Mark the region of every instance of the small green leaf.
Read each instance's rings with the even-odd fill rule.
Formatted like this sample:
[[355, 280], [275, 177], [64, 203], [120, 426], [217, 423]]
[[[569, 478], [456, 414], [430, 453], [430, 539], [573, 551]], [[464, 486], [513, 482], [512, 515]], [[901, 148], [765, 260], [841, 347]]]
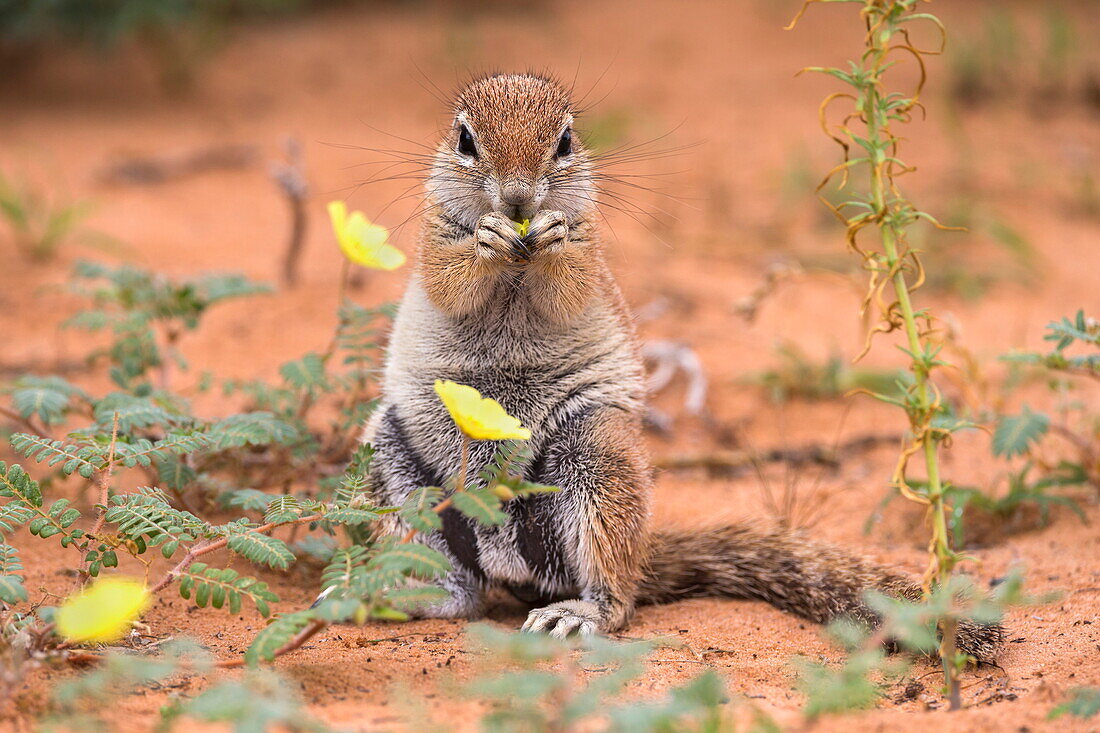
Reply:
[[35, 514], [34, 510], [22, 500], [17, 499], [6, 504], [0, 507], [0, 535], [13, 532], [18, 527], [30, 520]]
[[443, 500], [444, 493], [442, 489], [438, 487], [427, 486], [415, 489], [407, 496], [399, 512], [400, 517], [413, 528], [422, 532], [428, 532], [440, 529], [442, 525], [442, 521], [438, 514], [434, 512], [434, 507]]
[[9, 465], [0, 460], [0, 497], [8, 497], [21, 500], [28, 506], [38, 507], [42, 506], [43, 497], [38, 483], [29, 477], [20, 465], [16, 464]]
[[501, 499], [489, 489], [480, 488], [463, 491], [456, 491], [452, 496], [452, 502], [456, 509], [465, 515], [484, 525], [501, 525], [507, 520], [507, 515], [500, 509]]
[[290, 444], [296, 441], [300, 436], [298, 428], [270, 412], [258, 411], [233, 415], [223, 419], [210, 427], [207, 434], [217, 450], [247, 446], [261, 446], [273, 444]]
[[292, 522], [298, 519], [302, 514], [301, 505], [296, 497], [288, 495], [276, 497], [270, 500], [265, 510], [264, 522], [272, 524], [282, 524]]
[[301, 390], [313, 391], [318, 390], [328, 390], [329, 384], [324, 369], [324, 362], [317, 353], [309, 353], [300, 359], [283, 364], [279, 370], [282, 377], [291, 385]]
[[324, 515], [325, 521], [335, 524], [350, 526], [356, 526], [376, 520], [380, 515], [375, 512], [365, 509], [345, 507], [336, 509], [329, 512]]
[[278, 539], [250, 530], [231, 536], [228, 541], [228, 548], [253, 562], [264, 564], [277, 569], [286, 570], [296, 558], [284, 542]]
[[1025, 405], [1018, 416], [1006, 415], [999, 419], [994, 433], [992, 446], [994, 455], [1008, 457], [1024, 454], [1040, 439], [1049, 431], [1050, 418], [1044, 414], [1033, 412]]
[[23, 578], [19, 573], [22, 569], [22, 564], [15, 547], [0, 542], [0, 601], [10, 604], [18, 603], [27, 600], [27, 595], [23, 582]]
[[424, 545], [414, 543], [396, 544], [382, 552], [371, 561], [370, 566], [392, 570], [427, 579], [441, 577], [452, 570], [452, 566], [448, 559], [441, 553]]
[[83, 391], [59, 377], [23, 376], [15, 382], [12, 398], [16, 410], [25, 418], [36, 416], [47, 425], [57, 424], [63, 421], [74, 396], [85, 396]]
[[0, 601], [10, 604], [14, 604], [26, 601], [28, 596], [21, 577], [16, 575], [0, 575]]
[[245, 661], [249, 666], [254, 666], [261, 661], [272, 661], [277, 651], [314, 620], [314, 613], [310, 610], [306, 610], [279, 616], [257, 635], [245, 653]]

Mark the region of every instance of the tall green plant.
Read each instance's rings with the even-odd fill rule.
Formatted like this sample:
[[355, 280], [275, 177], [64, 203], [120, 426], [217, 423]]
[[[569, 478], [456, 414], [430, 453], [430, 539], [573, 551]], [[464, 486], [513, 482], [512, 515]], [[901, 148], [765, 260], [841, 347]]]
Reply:
[[[912, 295], [926, 279], [917, 251], [909, 246], [907, 229], [922, 218], [939, 227], [934, 217], [916, 208], [899, 189], [896, 178], [914, 169], [899, 158], [900, 139], [893, 133], [893, 125], [910, 121], [926, 79], [923, 56], [941, 53], [945, 34], [943, 24], [932, 14], [917, 12], [919, 0], [806, 0], [792, 26], [812, 3], [841, 2], [858, 3], [865, 30], [864, 47], [858, 61], [849, 61], [847, 68], [812, 67], [805, 70], [823, 73], [842, 81], [851, 91], [833, 92], [821, 104], [822, 128], [844, 150], [844, 160], [827, 173], [818, 190], [839, 176], [841, 188], [849, 184], [849, 171], [856, 166], [868, 175], [853, 198], [834, 205], [822, 198], [847, 228], [847, 240], [870, 276], [862, 311], [875, 310], [879, 317], [860, 356], [867, 352], [875, 335], [900, 331], [914, 380], [899, 396], [871, 393], [876, 398], [903, 408], [911, 429], [890, 481], [906, 497], [928, 507], [931, 530], [928, 566], [924, 576], [926, 594], [948, 583], [959, 556], [952, 548], [945, 501], [945, 483], [940, 472], [939, 449], [962, 424], [945, 418], [940, 407], [940, 394], [931, 378], [935, 369], [945, 364], [939, 357], [940, 346], [931, 337], [934, 320], [929, 310], [915, 307]], [[940, 619], [940, 653], [951, 709], [961, 706], [958, 675], [967, 658], [957, 653], [955, 645], [957, 618], [949, 613]], [[889, 89], [886, 75], [903, 57], [915, 61], [920, 77], [911, 95]], [[935, 27], [941, 38], [940, 48], [930, 49], [915, 45], [909, 33], [918, 22]], [[922, 457], [927, 480], [917, 483], [906, 478], [912, 457]], [[842, 100], [852, 105], [839, 124], [829, 125], [829, 106]]]

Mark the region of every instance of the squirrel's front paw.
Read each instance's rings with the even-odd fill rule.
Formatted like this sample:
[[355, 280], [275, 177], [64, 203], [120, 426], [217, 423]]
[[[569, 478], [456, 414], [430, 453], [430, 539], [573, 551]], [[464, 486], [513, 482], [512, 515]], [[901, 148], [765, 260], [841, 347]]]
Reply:
[[595, 604], [580, 600], [572, 600], [555, 603], [546, 607], [532, 610], [523, 626], [522, 631], [545, 633], [560, 639], [565, 639], [572, 635], [589, 636], [598, 633], [600, 624], [600, 614]]
[[531, 253], [516, 230], [512, 221], [498, 212], [492, 212], [482, 216], [479, 220], [475, 235], [478, 256], [488, 259], [505, 262], [513, 261], [517, 257], [527, 258]]
[[527, 247], [533, 255], [555, 253], [561, 251], [567, 242], [568, 234], [568, 226], [565, 214], [560, 211], [540, 211], [530, 224], [527, 236], [523, 240]]

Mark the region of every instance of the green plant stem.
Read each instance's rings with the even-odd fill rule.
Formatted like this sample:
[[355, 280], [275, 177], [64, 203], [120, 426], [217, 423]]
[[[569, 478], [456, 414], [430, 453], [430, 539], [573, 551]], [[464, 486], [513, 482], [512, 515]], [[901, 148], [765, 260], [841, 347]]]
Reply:
[[[877, 145], [870, 159], [872, 203], [888, 268], [898, 303], [914, 372], [916, 404], [909, 412], [915, 440], [922, 444], [927, 480], [927, 497], [932, 525], [931, 551], [934, 555], [934, 566], [928, 578], [929, 583], [944, 583], [949, 579], [954, 561], [947, 525], [942, 483], [939, 471], [937, 441], [931, 427], [933, 404], [928, 372], [930, 365], [918, 356], [925, 353], [899, 251], [897, 233], [889, 220], [886, 200], [887, 182], [884, 173], [886, 147], [890, 137], [888, 119], [883, 109], [880, 86], [881, 76], [888, 51], [889, 38], [876, 27], [873, 19], [876, 12], [886, 19], [892, 11], [891, 7], [877, 8], [867, 15], [871, 29], [867, 36], [873, 62], [870, 79], [865, 91], [862, 112], [867, 125], [868, 139]], [[941, 640], [940, 653], [951, 710], [960, 708], [960, 695], [955, 645], [956, 624], [953, 618], [944, 618], [940, 625]]]
[[108, 453], [108, 457], [105, 468], [99, 471], [95, 472], [93, 482], [99, 491], [99, 503], [95, 522], [89, 533], [91, 537], [98, 540], [98, 536], [103, 526], [110, 495], [110, 484], [113, 471], [118, 434], [119, 422], [119, 412], [115, 411], [113, 417], [112, 433]]

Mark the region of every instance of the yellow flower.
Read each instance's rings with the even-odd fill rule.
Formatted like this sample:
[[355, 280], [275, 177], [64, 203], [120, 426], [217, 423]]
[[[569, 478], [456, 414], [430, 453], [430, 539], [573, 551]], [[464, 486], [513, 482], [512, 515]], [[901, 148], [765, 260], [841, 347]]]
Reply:
[[528, 440], [532, 437], [529, 429], [523, 427], [518, 419], [509, 415], [499, 403], [489, 398], [482, 398], [479, 392], [472, 387], [449, 381], [435, 380], [435, 390], [459, 428], [469, 437], [476, 440], [498, 440], [513, 439]]
[[345, 202], [333, 201], [328, 204], [328, 210], [339, 245], [343, 253], [350, 261], [368, 268], [391, 271], [400, 267], [407, 259], [402, 252], [388, 243], [388, 229], [368, 221], [362, 212], [354, 211], [349, 216]]
[[122, 638], [130, 628], [132, 623], [147, 609], [151, 599], [148, 591], [142, 582], [123, 578], [106, 578], [96, 582], [90, 587], [69, 596], [57, 611], [55, 619], [58, 633], [68, 641], [76, 643], [95, 642], [109, 643]]
[[513, 226], [520, 237], [524, 237], [528, 235], [530, 224], [530, 219], [525, 219], [520, 222], [513, 222]]

